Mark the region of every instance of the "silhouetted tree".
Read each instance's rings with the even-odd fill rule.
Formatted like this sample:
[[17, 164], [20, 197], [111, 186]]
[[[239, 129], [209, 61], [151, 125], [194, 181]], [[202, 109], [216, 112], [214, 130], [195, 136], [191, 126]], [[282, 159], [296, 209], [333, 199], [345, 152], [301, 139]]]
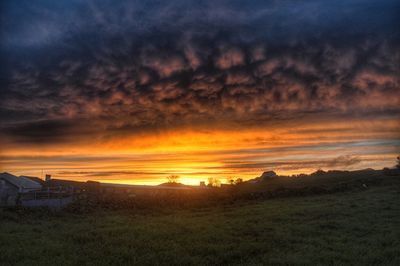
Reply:
[[234, 185], [235, 183], [235, 182], [234, 178], [230, 177], [227, 178], [227, 183], [231, 185]]
[[221, 183], [219, 179], [218, 178], [212, 177], [213, 178], [208, 178], [208, 186], [211, 187], [217, 187], [221, 186]]
[[235, 184], [238, 185], [243, 183], [243, 179], [242, 178], [238, 178], [235, 180]]
[[177, 175], [171, 175], [167, 177], [168, 184], [169, 183], [177, 183], [180, 177]]
[[397, 160], [396, 168], [400, 169], [400, 155], [399, 157], [398, 155]]
[[236, 178], [236, 179], [232, 177], [228, 177], [230, 178], [227, 178], [227, 183], [231, 185], [237, 185], [243, 183], [243, 179], [241, 178]]

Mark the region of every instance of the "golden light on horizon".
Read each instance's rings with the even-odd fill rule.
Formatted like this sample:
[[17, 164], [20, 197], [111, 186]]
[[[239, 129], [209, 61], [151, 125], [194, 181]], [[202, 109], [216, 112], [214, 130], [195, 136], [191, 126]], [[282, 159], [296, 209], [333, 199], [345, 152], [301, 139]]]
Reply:
[[83, 181], [92, 180], [115, 183], [140, 184], [153, 184], [164, 183], [168, 174], [176, 174], [180, 176], [180, 181], [186, 184], [196, 185], [201, 181], [205, 181], [210, 177], [217, 177], [223, 182], [229, 177], [249, 179], [259, 176], [264, 170], [274, 170], [280, 174], [287, 175], [313, 172], [319, 168], [330, 169], [338, 168], [355, 169], [371, 167], [381, 168], [388, 165], [396, 155], [396, 132], [399, 128], [399, 121], [386, 119], [369, 122], [364, 120], [342, 121], [337, 119], [318, 123], [304, 121], [293, 123], [281, 124], [276, 126], [228, 129], [217, 129], [197, 130], [185, 128], [160, 132], [135, 135], [116, 136], [108, 140], [96, 139], [80, 143], [72, 143], [43, 146], [17, 147], [1, 151], [1, 170], [15, 172], [21, 174], [40, 176], [43, 171], [51, 174], [56, 178], [63, 178]]

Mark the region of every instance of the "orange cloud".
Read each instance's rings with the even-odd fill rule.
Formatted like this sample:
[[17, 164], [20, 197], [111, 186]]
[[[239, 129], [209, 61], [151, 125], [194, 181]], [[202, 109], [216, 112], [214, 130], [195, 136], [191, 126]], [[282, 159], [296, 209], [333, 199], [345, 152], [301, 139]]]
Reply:
[[382, 168], [390, 165], [399, 149], [400, 144], [397, 133], [400, 129], [400, 123], [395, 119], [375, 119], [377, 120], [337, 118], [329, 120], [325, 117], [321, 120], [288, 121], [266, 126], [253, 126], [236, 128], [228, 125], [221, 127], [180, 128], [140, 133], [133, 135], [129, 134], [87, 139], [76, 142], [39, 146], [11, 146], [1, 151], [0, 162], [3, 170], [25, 174], [40, 175], [42, 170], [59, 178], [66, 178], [78, 180], [97, 180], [105, 182], [138, 183], [153, 184], [161, 182], [170, 174], [179, 174], [184, 182], [194, 184], [209, 177], [217, 177], [223, 180], [231, 175], [247, 179], [257, 176], [263, 170], [272, 169], [281, 174], [289, 174], [314, 171], [319, 168], [328, 169], [354, 169], [370, 167]]
[[236, 48], [231, 48], [229, 49], [221, 52], [220, 56], [216, 59], [216, 66], [221, 69], [226, 69], [230, 68], [234, 66], [243, 65], [245, 61], [245, 57], [243, 53], [240, 49]]

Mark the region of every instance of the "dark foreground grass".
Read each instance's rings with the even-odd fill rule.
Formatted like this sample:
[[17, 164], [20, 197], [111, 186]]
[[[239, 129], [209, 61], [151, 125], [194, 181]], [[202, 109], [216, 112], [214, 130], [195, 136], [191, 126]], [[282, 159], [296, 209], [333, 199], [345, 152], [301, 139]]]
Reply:
[[56, 213], [0, 211], [0, 265], [219, 265], [223, 264], [236, 265], [400, 265], [400, 187], [396, 184], [363, 190], [315, 196], [284, 198], [197, 209], [141, 213], [135, 213], [127, 211], [108, 211], [76, 215], [63, 212]]

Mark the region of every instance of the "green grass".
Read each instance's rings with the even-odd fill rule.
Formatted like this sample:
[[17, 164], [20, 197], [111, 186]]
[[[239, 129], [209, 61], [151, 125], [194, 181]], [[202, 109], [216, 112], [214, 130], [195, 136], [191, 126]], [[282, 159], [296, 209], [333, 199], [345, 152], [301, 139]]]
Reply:
[[0, 265], [219, 265], [223, 264], [234, 265], [400, 265], [400, 190], [399, 181], [392, 184], [360, 190], [315, 196], [280, 198], [261, 201], [252, 201], [198, 209], [141, 212], [135, 211], [100, 211], [84, 214], [70, 214], [65, 212], [45, 213], [38, 211], [22, 211], [18, 212], [7, 210], [0, 211]]

